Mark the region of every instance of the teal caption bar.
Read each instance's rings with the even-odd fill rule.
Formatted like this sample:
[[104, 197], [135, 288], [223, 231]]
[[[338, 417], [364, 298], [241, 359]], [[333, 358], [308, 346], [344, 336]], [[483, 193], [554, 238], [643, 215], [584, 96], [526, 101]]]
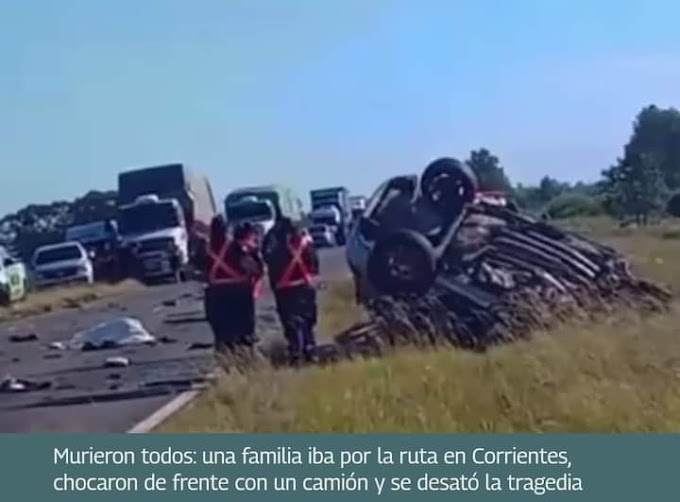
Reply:
[[102, 501], [225, 501], [281, 501], [330, 500], [425, 500], [550, 500], [599, 501], [609, 498], [619, 501], [676, 500], [680, 436], [672, 435], [236, 435], [83, 435], [26, 434], [0, 436], [3, 500]]

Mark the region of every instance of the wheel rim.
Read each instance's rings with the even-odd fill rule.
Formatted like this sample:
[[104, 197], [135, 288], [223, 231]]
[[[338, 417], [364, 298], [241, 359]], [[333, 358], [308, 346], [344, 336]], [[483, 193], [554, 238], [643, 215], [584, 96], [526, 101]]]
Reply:
[[422, 264], [422, 258], [416, 250], [409, 246], [401, 245], [385, 252], [384, 260], [386, 272], [391, 281], [395, 281], [401, 284], [412, 284], [417, 281], [418, 277], [422, 277], [426, 272]]
[[455, 197], [457, 205], [464, 201], [470, 200], [471, 194], [470, 186], [462, 175], [454, 175], [447, 173], [442, 173], [435, 177], [429, 184], [428, 189], [431, 199], [435, 204], [445, 206], [452, 206], [454, 205], [450, 199]]

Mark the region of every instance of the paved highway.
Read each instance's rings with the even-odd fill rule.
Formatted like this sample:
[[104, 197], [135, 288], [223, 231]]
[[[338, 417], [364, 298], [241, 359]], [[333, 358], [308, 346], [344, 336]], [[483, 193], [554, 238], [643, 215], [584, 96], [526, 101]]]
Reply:
[[[102, 300], [82, 307], [0, 325], [0, 367], [5, 375], [37, 382], [51, 382], [50, 389], [27, 392], [0, 393], [0, 432], [26, 432], [49, 431], [72, 432], [124, 432], [156, 411], [192, 385], [201, 381], [212, 366], [211, 332], [203, 318], [201, 285], [196, 282], [178, 285], [159, 286], [112, 300]], [[49, 347], [49, 343], [69, 340], [75, 333], [109, 319], [123, 316], [138, 318], [149, 332], [162, 341], [153, 346], [138, 346], [92, 351], [54, 350]], [[267, 292], [258, 306], [258, 332], [266, 343], [281, 337], [271, 294]], [[341, 248], [320, 251], [323, 281], [335, 281], [349, 276]], [[104, 361], [114, 355], [129, 358], [130, 365], [122, 368], [105, 368]], [[36, 341], [11, 342], [10, 337], [32, 334], [38, 335]]]

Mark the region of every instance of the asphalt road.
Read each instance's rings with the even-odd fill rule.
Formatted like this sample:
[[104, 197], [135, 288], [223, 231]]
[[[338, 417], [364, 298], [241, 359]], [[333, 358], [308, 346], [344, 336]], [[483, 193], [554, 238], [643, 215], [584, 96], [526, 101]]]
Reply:
[[[51, 388], [26, 392], [0, 392], [0, 432], [125, 432], [182, 393], [201, 381], [212, 368], [212, 335], [203, 317], [202, 298], [202, 285], [194, 282], [178, 285], [163, 285], [115, 299], [95, 302], [76, 309], [62, 311], [0, 325], [0, 379], [8, 375], [36, 383], [49, 382]], [[91, 351], [57, 350], [48, 346], [53, 342], [68, 341], [77, 332], [116, 317], [130, 317], [138, 319], [159, 342], [152, 346], [137, 346]], [[258, 305], [258, 333], [267, 343], [282, 337], [271, 294], [268, 290]], [[322, 281], [328, 282], [345, 278], [348, 274], [342, 249], [320, 250]], [[118, 368], [104, 367], [105, 359], [122, 355], [130, 361], [129, 366]], [[36, 334], [37, 340], [16, 342], [10, 338]]]

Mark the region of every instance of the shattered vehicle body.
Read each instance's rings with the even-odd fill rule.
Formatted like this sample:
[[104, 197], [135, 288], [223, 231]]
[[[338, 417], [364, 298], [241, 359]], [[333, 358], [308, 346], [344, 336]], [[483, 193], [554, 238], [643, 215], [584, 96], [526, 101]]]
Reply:
[[492, 203], [479, 195], [477, 178], [469, 168], [455, 159], [441, 158], [431, 163], [421, 175], [398, 176], [385, 181], [370, 198], [364, 213], [353, 230], [346, 249], [346, 257], [355, 282], [357, 301], [367, 308], [380, 332], [394, 342], [396, 337], [408, 337], [411, 342], [444, 340], [468, 348], [483, 348], [491, 344], [527, 336], [534, 329], [548, 328], [561, 320], [592, 317], [620, 306], [645, 310], [663, 310], [671, 300], [671, 293], [660, 286], [634, 276], [625, 258], [612, 248], [520, 213], [514, 207]]

